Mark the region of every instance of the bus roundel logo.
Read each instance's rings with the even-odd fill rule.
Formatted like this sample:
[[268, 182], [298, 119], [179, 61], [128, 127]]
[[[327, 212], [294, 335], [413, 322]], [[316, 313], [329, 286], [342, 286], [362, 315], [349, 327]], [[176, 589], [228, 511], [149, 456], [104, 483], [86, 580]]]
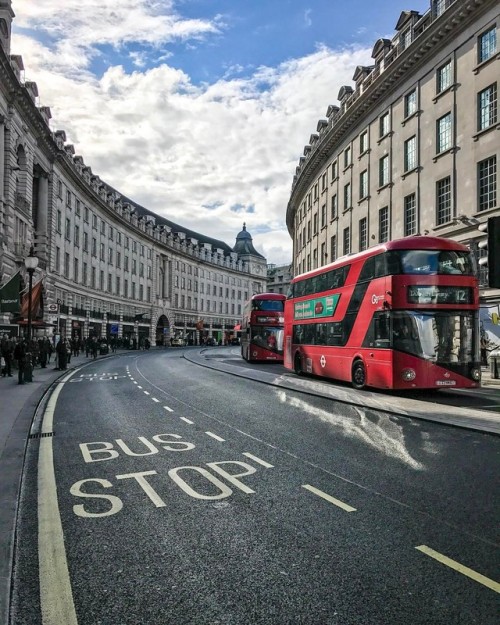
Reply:
[[322, 368], [324, 368], [326, 364], [326, 359], [324, 355], [321, 355], [320, 362]]

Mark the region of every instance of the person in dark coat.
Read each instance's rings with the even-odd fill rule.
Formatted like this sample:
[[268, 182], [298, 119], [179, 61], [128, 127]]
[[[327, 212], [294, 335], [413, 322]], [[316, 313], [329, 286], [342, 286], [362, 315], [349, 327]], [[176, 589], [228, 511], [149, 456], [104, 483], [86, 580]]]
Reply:
[[39, 339], [38, 344], [38, 356], [40, 365], [42, 368], [46, 368], [47, 362], [47, 357], [48, 357], [46, 340], [42, 338], [43, 339]]
[[65, 340], [61, 339], [57, 344], [56, 348], [56, 352], [58, 357], [58, 370], [65, 370], [67, 367], [67, 358], [68, 354]]
[[23, 338], [21, 338], [14, 348], [14, 357], [18, 364], [18, 384], [25, 384], [24, 378], [27, 362], [27, 352], [26, 345]]
[[3, 377], [7, 376], [12, 377], [12, 370], [11, 370], [13, 354], [14, 347], [12, 341], [9, 337], [5, 335], [2, 339], [0, 344], [1, 356], [3, 357], [5, 364], [2, 370], [2, 375]]

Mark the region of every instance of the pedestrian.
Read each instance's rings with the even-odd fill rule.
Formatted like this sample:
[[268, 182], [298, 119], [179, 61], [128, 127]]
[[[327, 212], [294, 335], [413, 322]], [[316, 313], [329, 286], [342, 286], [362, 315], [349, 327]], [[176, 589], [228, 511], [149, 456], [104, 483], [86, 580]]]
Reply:
[[97, 338], [95, 337], [92, 338], [91, 347], [91, 352], [93, 359], [96, 359], [98, 354], [98, 345]]
[[57, 344], [56, 348], [57, 358], [57, 368], [60, 370], [65, 370], [67, 367], [67, 356], [68, 356], [66, 343], [64, 339], [61, 338]]
[[481, 361], [481, 365], [485, 367], [488, 365], [487, 354], [487, 352], [488, 340], [484, 334], [483, 336], [482, 334], [480, 343]]
[[16, 345], [14, 349], [14, 357], [17, 362], [18, 366], [18, 384], [24, 384], [25, 382], [24, 378], [26, 369], [27, 361], [27, 352], [26, 345], [23, 338], [21, 337]]
[[42, 338], [41, 337], [38, 342], [39, 363], [40, 363], [41, 368], [46, 368], [47, 362], [47, 347], [46, 340]]
[[13, 355], [14, 346], [12, 341], [8, 335], [4, 335], [1, 341], [0, 348], [0, 352], [2, 357], [4, 361], [4, 366], [2, 370], [2, 377], [12, 377], [12, 369], [11, 371]]

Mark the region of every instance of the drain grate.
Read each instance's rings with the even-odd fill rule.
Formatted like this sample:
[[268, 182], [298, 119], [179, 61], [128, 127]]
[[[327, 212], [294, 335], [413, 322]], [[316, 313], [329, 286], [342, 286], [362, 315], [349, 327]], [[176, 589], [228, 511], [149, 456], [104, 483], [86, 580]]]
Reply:
[[36, 439], [49, 437], [53, 437], [55, 434], [55, 432], [48, 432], [46, 433], [37, 433], [29, 435], [29, 439]]

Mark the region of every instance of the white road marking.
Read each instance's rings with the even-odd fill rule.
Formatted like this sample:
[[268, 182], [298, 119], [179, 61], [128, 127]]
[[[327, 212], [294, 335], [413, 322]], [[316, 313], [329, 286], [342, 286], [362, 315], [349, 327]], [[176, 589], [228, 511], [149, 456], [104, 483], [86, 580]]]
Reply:
[[[59, 511], [53, 456], [52, 437], [42, 437], [40, 441], [38, 463], [38, 548], [39, 570], [40, 600], [43, 625], [77, 625], [77, 620], [67, 562], [61, 519]], [[51, 433], [53, 429], [53, 417], [58, 397], [63, 385], [76, 371], [64, 378], [57, 386], [50, 398], [42, 420], [41, 433]]]
[[189, 424], [194, 424], [194, 422], [184, 417], [181, 417], [179, 418]]
[[263, 460], [262, 460], [255, 456], [247, 452], [243, 452], [242, 456], [243, 455], [253, 460], [259, 464], [267, 468], [273, 468], [273, 465], [270, 464]]
[[498, 593], [500, 593], [500, 583], [494, 581], [461, 564], [460, 563], [445, 556], [424, 545], [416, 546], [416, 549], [445, 565], [455, 570]]
[[156, 399], [158, 398], [152, 397], [152, 399], [154, 402], [159, 403], [160, 400]]
[[150, 392], [146, 391], [142, 391], [145, 393], [143, 394], [150, 395]]
[[139, 385], [138, 384], [135, 380], [134, 383], [135, 385]]
[[173, 412], [173, 409], [167, 406], [163, 406], [164, 409], [170, 412]]
[[356, 511], [356, 509], [345, 503], [312, 486], [308, 485], [303, 485], [302, 487], [317, 495], [348, 512]]
[[138, 388], [140, 389], [144, 388], [140, 385], [138, 385]]
[[224, 439], [213, 433], [208, 431], [204, 432], [209, 436], [220, 442], [225, 442], [225, 439]]

